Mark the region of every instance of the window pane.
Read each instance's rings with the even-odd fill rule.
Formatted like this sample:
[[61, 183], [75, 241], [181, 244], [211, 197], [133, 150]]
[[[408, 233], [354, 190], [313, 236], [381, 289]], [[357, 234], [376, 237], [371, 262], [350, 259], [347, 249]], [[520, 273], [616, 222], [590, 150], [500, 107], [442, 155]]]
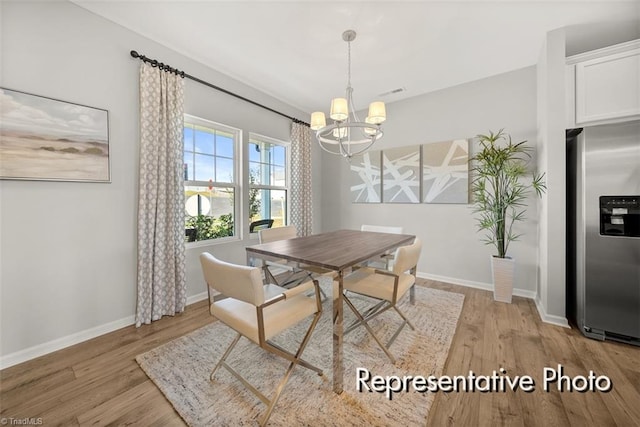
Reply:
[[234, 208], [235, 196], [233, 188], [214, 188], [210, 190], [208, 187], [194, 186], [185, 186], [185, 238], [189, 241], [214, 239], [234, 235]]
[[216, 173], [215, 182], [226, 182], [228, 183], [233, 182], [233, 160], [224, 158], [216, 157]]
[[195, 169], [194, 174], [195, 180], [200, 181], [208, 181], [214, 179], [214, 157], [207, 155], [195, 154]]
[[260, 149], [258, 144], [252, 141], [249, 145], [249, 160], [252, 162], [256, 162], [260, 161]]
[[250, 189], [250, 222], [261, 219], [274, 219], [273, 227], [277, 227], [286, 225], [286, 208], [287, 204], [286, 195], [286, 191], [282, 190]]
[[272, 163], [279, 166], [285, 166], [285, 147], [283, 146], [279, 146], [275, 145], [273, 149], [273, 161]]
[[234, 154], [233, 149], [233, 139], [232, 135], [227, 134], [217, 133], [216, 138], [216, 156], [222, 156], [232, 158]]
[[250, 162], [249, 167], [249, 183], [253, 185], [259, 183], [259, 169], [257, 165]]
[[268, 143], [262, 143], [263, 151], [263, 155], [261, 161], [265, 163], [272, 163], [273, 155], [273, 145]]
[[214, 155], [214, 134], [210, 132], [204, 131], [198, 128], [195, 132], [195, 151], [199, 153], [208, 154]]
[[191, 127], [187, 124], [185, 124], [183, 131], [184, 149], [186, 150], [193, 151], [194, 147], [193, 140], [193, 128]]
[[275, 168], [274, 166], [271, 175], [271, 185], [278, 186], [286, 186], [286, 181], [285, 168], [283, 167], [276, 166]]
[[270, 190], [271, 196], [271, 218], [274, 219], [274, 227], [287, 225], [287, 220], [286, 216], [287, 208], [286, 191], [282, 190]]
[[266, 183], [262, 181], [261, 168], [261, 164], [252, 162], [249, 164], [250, 172], [250, 183], [253, 184], [261, 184]]
[[185, 151], [183, 156], [184, 162], [184, 179], [187, 180], [193, 180], [194, 178], [194, 169], [193, 154], [194, 153]]
[[187, 216], [210, 215], [211, 207], [211, 193], [207, 187], [185, 186], [185, 211]]
[[271, 165], [267, 163], [260, 163], [260, 168], [261, 182], [265, 184], [266, 185], [272, 185], [273, 179], [271, 178], [272, 170]]
[[232, 215], [234, 210], [234, 188], [224, 188], [214, 187], [211, 191], [212, 195], [211, 204], [211, 211], [213, 216], [218, 217], [224, 215]]

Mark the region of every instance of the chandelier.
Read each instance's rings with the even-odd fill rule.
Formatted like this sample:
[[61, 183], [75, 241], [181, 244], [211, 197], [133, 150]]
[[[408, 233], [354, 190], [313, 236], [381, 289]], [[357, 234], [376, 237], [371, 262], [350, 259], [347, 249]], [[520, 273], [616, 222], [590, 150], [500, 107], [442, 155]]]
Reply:
[[351, 85], [351, 43], [356, 37], [356, 32], [352, 30], [345, 30], [342, 35], [343, 40], [348, 43], [348, 77], [345, 98], [332, 98], [329, 117], [333, 120], [333, 124], [327, 125], [324, 112], [312, 112], [310, 128], [316, 132], [316, 137], [321, 148], [330, 153], [340, 155], [350, 160], [352, 156], [362, 154], [372, 146], [374, 142], [383, 137], [383, 132], [380, 126], [386, 119], [385, 103], [381, 101], [372, 102], [369, 106], [369, 113], [364, 122], [360, 121], [355, 110], [353, 100], [353, 89]]

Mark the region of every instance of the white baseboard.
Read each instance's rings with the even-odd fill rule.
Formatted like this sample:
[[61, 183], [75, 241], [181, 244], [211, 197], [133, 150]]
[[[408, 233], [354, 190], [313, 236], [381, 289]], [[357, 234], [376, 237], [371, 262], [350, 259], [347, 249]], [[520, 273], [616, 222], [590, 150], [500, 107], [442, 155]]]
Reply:
[[[534, 291], [524, 290], [515, 288], [512, 295], [533, 299], [540, 317], [543, 322], [563, 327], [570, 328], [567, 319], [564, 317], [547, 314], [539, 299], [538, 294]], [[463, 286], [485, 290], [493, 292], [493, 285], [489, 283], [479, 282], [449, 277], [417, 272], [417, 277]]]
[[[63, 337], [0, 357], [0, 370], [10, 367], [53, 352], [97, 337], [131, 325], [135, 324], [135, 316], [133, 315]], [[208, 299], [208, 294], [206, 291], [187, 298], [187, 305]]]
[[551, 315], [547, 314], [538, 296], [536, 296], [535, 301], [536, 307], [540, 316], [542, 321], [548, 323], [567, 328], [571, 328], [566, 317]]
[[134, 324], [135, 322], [135, 316], [131, 315], [124, 318], [101, 325], [69, 335], [41, 344], [0, 357], [0, 369], [4, 369], [70, 346], [80, 343], [105, 334]]
[[[473, 281], [444, 276], [418, 272], [416, 277], [432, 280], [468, 287], [480, 289], [493, 292], [493, 285], [489, 283]], [[513, 291], [513, 295], [532, 299], [536, 298], [536, 291], [525, 290], [514, 288]]]
[[193, 295], [187, 298], [187, 303], [186, 301], [187, 306], [203, 300], [206, 300], [208, 297], [208, 292], [206, 291], [195, 295]]

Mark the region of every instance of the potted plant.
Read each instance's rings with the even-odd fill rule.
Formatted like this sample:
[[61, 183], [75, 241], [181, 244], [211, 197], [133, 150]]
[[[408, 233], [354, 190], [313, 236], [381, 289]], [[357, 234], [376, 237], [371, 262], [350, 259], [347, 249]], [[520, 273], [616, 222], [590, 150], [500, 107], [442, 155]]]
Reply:
[[471, 186], [471, 191], [474, 198], [474, 213], [477, 214], [478, 232], [485, 232], [483, 240], [486, 244], [495, 246], [497, 254], [492, 256], [492, 274], [494, 285], [494, 300], [511, 303], [515, 265], [514, 260], [507, 255], [510, 243], [517, 240], [521, 235], [514, 230], [515, 223], [525, 220], [526, 200], [532, 188], [539, 198], [546, 189], [543, 179], [544, 175], [533, 172], [530, 179], [524, 179], [530, 174], [527, 167], [531, 157], [531, 147], [525, 145], [527, 141], [512, 143], [511, 136], [502, 129], [495, 134], [491, 131], [486, 135], [477, 135], [481, 148], [470, 160], [474, 163], [471, 170], [474, 175]]

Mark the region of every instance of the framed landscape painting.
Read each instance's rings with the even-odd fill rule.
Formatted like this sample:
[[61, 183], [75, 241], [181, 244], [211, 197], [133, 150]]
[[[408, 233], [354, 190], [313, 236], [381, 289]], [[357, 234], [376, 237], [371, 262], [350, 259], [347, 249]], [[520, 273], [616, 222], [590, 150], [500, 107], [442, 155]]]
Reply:
[[30, 94], [0, 87], [0, 178], [8, 179], [105, 182], [110, 182], [110, 166], [108, 120], [108, 110], [101, 109]]

